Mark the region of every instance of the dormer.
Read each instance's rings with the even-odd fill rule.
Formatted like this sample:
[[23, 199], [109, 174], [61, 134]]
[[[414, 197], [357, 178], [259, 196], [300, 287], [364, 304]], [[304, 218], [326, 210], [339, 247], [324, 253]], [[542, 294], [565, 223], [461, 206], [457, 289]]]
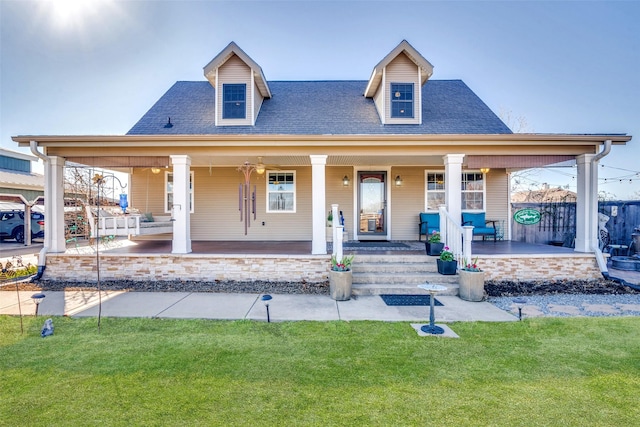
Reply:
[[380, 62], [375, 66], [363, 96], [373, 99], [382, 124], [422, 124], [422, 87], [433, 74], [433, 66], [404, 39], [398, 46], [394, 49]]
[[204, 75], [215, 90], [215, 126], [239, 126], [254, 125], [264, 99], [272, 97], [268, 84], [260, 66], [255, 62], [232, 41], [228, 46], [207, 64], [204, 68]]

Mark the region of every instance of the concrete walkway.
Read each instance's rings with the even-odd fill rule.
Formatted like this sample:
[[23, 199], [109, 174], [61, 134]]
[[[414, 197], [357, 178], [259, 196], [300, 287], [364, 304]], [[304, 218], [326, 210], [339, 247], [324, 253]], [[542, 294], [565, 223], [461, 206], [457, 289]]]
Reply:
[[[266, 321], [267, 311], [260, 294], [191, 293], [181, 292], [145, 292], [103, 291], [101, 295], [102, 305], [101, 315], [105, 317], [188, 318], [219, 319], [246, 319]], [[342, 320], [362, 320], [428, 322], [430, 306], [387, 306], [379, 296], [360, 296], [347, 301], [335, 301], [326, 295], [288, 295], [273, 295], [269, 303], [270, 321], [291, 321], [312, 320], [319, 321]], [[435, 296], [444, 306], [435, 306], [436, 322], [471, 321], [516, 321], [515, 316], [487, 302], [466, 302], [454, 296]], [[63, 316], [85, 317], [98, 315], [99, 298], [97, 291], [43, 292], [46, 296], [37, 310], [40, 316]], [[34, 315], [36, 307], [31, 298], [34, 292], [19, 291], [20, 304], [18, 304], [18, 292], [0, 291], [0, 314], [18, 315], [21, 309], [22, 315]]]

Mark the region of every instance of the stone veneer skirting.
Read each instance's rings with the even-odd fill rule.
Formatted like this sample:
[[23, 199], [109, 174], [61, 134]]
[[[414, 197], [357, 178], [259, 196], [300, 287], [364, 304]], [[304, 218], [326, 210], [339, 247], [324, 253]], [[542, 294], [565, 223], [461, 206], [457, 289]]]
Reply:
[[[231, 255], [193, 254], [182, 255], [163, 254], [100, 254], [100, 280], [167, 281], [173, 280], [230, 281], [260, 281], [321, 283], [327, 281], [330, 263], [330, 255]], [[484, 255], [479, 257], [478, 263], [485, 272], [485, 280], [533, 281], [542, 280], [602, 279], [594, 254], [576, 254], [546, 255], [539, 254], [525, 255]], [[75, 254], [48, 254], [44, 280], [63, 280], [71, 282], [93, 282], [97, 280], [95, 255]]]

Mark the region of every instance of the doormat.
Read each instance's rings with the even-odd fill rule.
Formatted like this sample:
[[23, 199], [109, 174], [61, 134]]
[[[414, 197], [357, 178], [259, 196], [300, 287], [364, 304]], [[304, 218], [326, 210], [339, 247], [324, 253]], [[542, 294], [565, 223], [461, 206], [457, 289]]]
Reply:
[[[430, 295], [399, 295], [381, 294], [380, 296], [387, 306], [430, 306]], [[443, 304], [436, 299], [434, 299], [434, 306], [443, 306]]]

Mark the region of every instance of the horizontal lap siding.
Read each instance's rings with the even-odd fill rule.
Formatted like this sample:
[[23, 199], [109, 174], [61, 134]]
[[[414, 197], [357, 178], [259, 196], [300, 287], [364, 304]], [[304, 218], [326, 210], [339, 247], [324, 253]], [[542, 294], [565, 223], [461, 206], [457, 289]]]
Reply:
[[508, 176], [505, 169], [491, 169], [486, 176], [486, 218], [499, 221], [498, 226], [502, 228], [503, 238], [508, 239], [509, 215], [509, 206], [510, 202], [508, 197], [509, 181]]
[[[354, 215], [353, 194], [355, 182], [353, 175], [353, 168], [349, 167], [327, 167], [325, 172], [326, 186], [326, 207], [327, 217], [332, 204], [338, 204], [338, 209], [343, 211], [343, 215], [345, 220], [345, 230], [348, 234], [350, 240], [354, 239]], [[350, 181], [348, 186], [343, 186], [343, 179], [345, 175], [349, 177]]]
[[[254, 89], [251, 84], [251, 69], [235, 55], [222, 66], [218, 69], [218, 89], [216, 92], [217, 104], [216, 113], [218, 117], [218, 125], [250, 125], [252, 124], [248, 107], [252, 105], [253, 101], [252, 93]], [[223, 106], [223, 84], [240, 84], [242, 83], [246, 84], [246, 119], [229, 119], [225, 120], [222, 118]]]
[[296, 171], [296, 213], [266, 213], [266, 175], [251, 174], [251, 193], [256, 189], [256, 219], [250, 214], [251, 224], [245, 237], [244, 232], [244, 220], [240, 221], [239, 200], [239, 186], [244, 183], [244, 175], [235, 168], [212, 168], [210, 173], [209, 168], [194, 168], [196, 176], [195, 197], [196, 211], [191, 217], [192, 240], [311, 240], [311, 179], [310, 168], [286, 169]]
[[168, 215], [164, 209], [164, 193], [165, 171], [163, 168], [159, 174], [153, 174], [150, 168], [134, 169], [130, 177], [131, 185], [129, 195], [129, 205], [130, 209], [136, 209], [141, 213], [151, 213], [155, 216], [164, 216]]
[[[385, 110], [386, 124], [419, 124], [419, 114], [420, 102], [419, 98], [420, 90], [420, 83], [418, 80], [418, 73], [416, 64], [411, 61], [406, 55], [401, 54], [386, 67], [385, 96]], [[413, 99], [414, 103], [414, 119], [404, 118], [391, 118], [391, 100], [392, 95], [390, 92], [391, 83], [414, 83]]]
[[[389, 185], [391, 185], [391, 214], [392, 234], [391, 236], [393, 240], [418, 240], [418, 216], [420, 212], [424, 211], [425, 179], [424, 167], [394, 167], [389, 177]], [[403, 181], [401, 186], [395, 186], [395, 178], [398, 174]]]

